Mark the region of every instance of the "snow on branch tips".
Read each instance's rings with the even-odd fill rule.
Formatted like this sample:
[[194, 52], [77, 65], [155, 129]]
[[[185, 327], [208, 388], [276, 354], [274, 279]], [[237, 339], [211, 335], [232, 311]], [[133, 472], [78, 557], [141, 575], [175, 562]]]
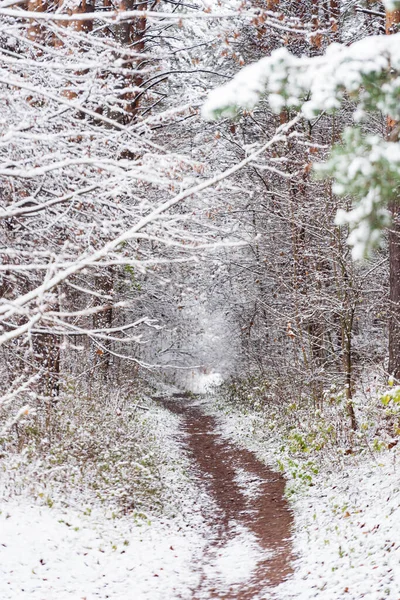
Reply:
[[[333, 177], [336, 182], [335, 192], [341, 195], [350, 195], [354, 199], [355, 209], [347, 213], [341, 211], [337, 218], [336, 224], [348, 224], [351, 230], [348, 242], [353, 248], [353, 258], [358, 259], [367, 257], [372, 249], [381, 244], [383, 228], [388, 225], [388, 214], [385, 207], [397, 197], [400, 166], [398, 158], [400, 153], [399, 138], [400, 130], [396, 123], [400, 118], [400, 34], [384, 36], [371, 36], [346, 47], [337, 43], [330, 45], [323, 56], [307, 57], [296, 57], [283, 47], [239, 72], [230, 82], [212, 91], [203, 107], [203, 117], [209, 120], [225, 117], [233, 117], [243, 110], [252, 110], [261, 102], [267, 102], [271, 110], [278, 114], [285, 108], [299, 111], [303, 117], [311, 121], [323, 113], [332, 113], [344, 108], [351, 112], [355, 127], [346, 130], [341, 143], [335, 148], [331, 158], [326, 165], [318, 166], [318, 171], [325, 176]], [[366, 130], [371, 115], [380, 113], [388, 118], [391, 123], [395, 123], [390, 136], [367, 136], [356, 125], [362, 123]], [[398, 9], [400, 2], [390, 1], [390, 10]]]

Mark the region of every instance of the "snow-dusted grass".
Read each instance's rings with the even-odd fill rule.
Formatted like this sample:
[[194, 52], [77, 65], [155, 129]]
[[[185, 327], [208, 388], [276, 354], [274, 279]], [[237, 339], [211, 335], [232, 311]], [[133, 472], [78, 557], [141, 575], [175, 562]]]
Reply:
[[[278, 600], [308, 600], [315, 598], [322, 600], [359, 600], [366, 598], [373, 600], [400, 599], [400, 471], [398, 446], [380, 451], [377, 443], [373, 450], [359, 454], [343, 455], [330, 466], [328, 461], [321, 457], [317, 459], [319, 473], [312, 473], [312, 485], [293, 485], [293, 469], [287, 468], [289, 496], [294, 515], [293, 545], [296, 557], [293, 575], [275, 590]], [[244, 409], [222, 401], [219, 396], [217, 404], [204, 402], [204, 408], [218, 419], [220, 433], [226, 438], [253, 451], [264, 461], [277, 469], [281, 463], [287, 466], [287, 447], [289, 442], [282, 438], [278, 428], [273, 427], [266, 413], [248, 407]], [[299, 472], [302, 467], [299, 458]]]
[[364, 598], [376, 600], [392, 598], [397, 600], [400, 596], [400, 478], [396, 463], [398, 451], [392, 450], [381, 455], [376, 463], [370, 459], [359, 465], [350, 467], [339, 473], [328, 476], [322, 474], [316, 478], [315, 484], [303, 497], [295, 498], [293, 504], [295, 519], [294, 547], [298, 557], [293, 578], [279, 587], [279, 598], [285, 600], [290, 598], [305, 600], [316, 598], [323, 600], [351, 599], [356, 600]]
[[204, 538], [194, 526], [181, 531], [177, 523], [167, 525], [159, 520], [140, 526], [128, 516], [115, 519], [107, 518], [102, 510], [93, 510], [89, 516], [71, 507], [64, 509], [57, 507], [39, 506], [23, 497], [1, 502], [0, 527], [0, 597], [4, 600], [19, 600], [26, 597], [33, 600], [92, 599], [144, 599], [161, 600], [178, 597], [179, 593], [197, 585], [199, 576], [192, 568], [192, 563], [204, 544]]
[[[158, 461], [156, 477], [159, 484], [157, 489], [158, 503], [148, 502], [158, 509], [153, 514], [126, 508], [129, 504], [123, 503], [124, 515], [113, 495], [119, 496], [111, 480], [109, 492], [104, 499], [84, 477], [78, 483], [70, 479], [70, 470], [66, 461], [52, 478], [46, 462], [42, 473], [40, 461], [27, 453], [19, 456], [5, 455], [0, 465], [0, 599], [5, 600], [19, 600], [24, 597], [40, 600], [127, 598], [153, 600], [174, 598], [198, 585], [201, 573], [194, 568], [209, 541], [203, 513], [213, 510], [212, 502], [205, 492], [188, 475], [190, 462], [183, 452], [178, 438], [180, 418], [148, 401], [148, 409], [141, 418], [146, 421], [145, 436], [148, 450], [153, 450]], [[66, 474], [64, 483], [61, 475]]]
[[[251, 533], [231, 522], [232, 536], [221, 542], [218, 530], [210, 526], [210, 517], [217, 508], [201, 484], [181, 442], [180, 418], [149, 400], [139, 418], [146, 432], [144, 442], [157, 460], [157, 502], [148, 503], [155, 508], [146, 515], [113, 495], [112, 478], [108, 495], [98, 494], [91, 478], [71, 479], [71, 470], [65, 461], [49, 470], [49, 463], [32, 458], [32, 451], [16, 456], [5, 453], [0, 464], [0, 600], [19, 600], [25, 597], [33, 600], [96, 599], [170, 600], [191, 597], [193, 591], [205, 600], [211, 600], [213, 585], [221, 592], [249, 580], [261, 556], [257, 541]], [[293, 534], [295, 558], [293, 575], [276, 589], [273, 596], [279, 600], [348, 600], [400, 598], [400, 480], [398, 468], [399, 451], [396, 445], [389, 450], [378, 451], [380, 444], [369, 444], [369, 451], [347, 455], [339, 452], [332, 464], [326, 459], [333, 455], [330, 444], [320, 451], [326, 455], [315, 460], [320, 471], [312, 474], [312, 486], [307, 486], [308, 479], [299, 478], [301, 485], [289, 486], [295, 524]], [[276, 468], [283, 465], [289, 478], [308, 470], [301, 465], [305, 458], [298, 458], [298, 468], [288, 464], [288, 457], [296, 455], [298, 439], [292, 436], [286, 441], [272, 414], [249, 407], [241, 407], [219, 400], [218, 405], [204, 397], [196, 402], [217, 418], [221, 436], [253, 451], [263, 460]], [[255, 498], [260, 492], [259, 481], [239, 468], [235, 477], [245, 495]]]
[[120, 397], [116, 394], [108, 399], [84, 396], [76, 393], [64, 393], [53, 411], [50, 428], [44, 422], [43, 411], [34, 416], [29, 415], [20, 421], [17, 440], [15, 431], [11, 430], [0, 447], [3, 451], [0, 461], [0, 475], [3, 495], [11, 497], [23, 493], [52, 504], [68, 492], [68, 502], [72, 501], [79, 505], [100, 504], [115, 514], [131, 513], [139, 518], [157, 514], [174, 514], [178, 511], [181, 487], [188, 484], [187, 470], [190, 462], [182, 455], [176, 436], [179, 431], [179, 419], [144, 395], [137, 397]]

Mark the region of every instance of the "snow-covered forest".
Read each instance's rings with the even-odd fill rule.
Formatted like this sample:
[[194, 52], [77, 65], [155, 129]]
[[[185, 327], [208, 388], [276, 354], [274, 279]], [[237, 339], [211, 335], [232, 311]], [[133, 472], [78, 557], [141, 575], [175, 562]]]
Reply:
[[400, 597], [400, 484], [396, 470], [400, 422], [400, 3], [395, 0], [143, 0], [0, 0], [0, 598], [153, 600], [196, 599], [383, 599]]

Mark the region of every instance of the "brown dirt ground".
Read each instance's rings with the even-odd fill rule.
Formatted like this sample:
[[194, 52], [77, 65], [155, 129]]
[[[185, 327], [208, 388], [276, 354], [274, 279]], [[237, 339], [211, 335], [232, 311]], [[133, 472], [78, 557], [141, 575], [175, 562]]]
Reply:
[[[201, 572], [201, 582], [198, 588], [192, 591], [191, 599], [199, 600], [209, 599], [232, 600], [251, 600], [262, 597], [285, 579], [291, 574], [292, 551], [291, 542], [292, 515], [283, 494], [285, 481], [281, 475], [272, 471], [252, 453], [229, 443], [216, 432], [216, 422], [213, 417], [203, 414], [200, 409], [183, 397], [162, 398], [163, 406], [183, 418], [184, 442], [194, 462], [196, 470], [202, 484], [219, 509], [206, 516], [210, 528], [216, 533], [205, 552], [203, 563], [193, 566]], [[261, 548], [265, 549], [266, 558], [259, 561], [250, 580], [225, 588], [217, 578], [210, 580], [210, 575], [206, 576], [202, 568], [235, 534], [232, 528], [233, 523], [244, 526], [254, 534]], [[258, 493], [253, 497], [246, 496], [235, 479], [238, 469], [242, 469], [259, 482]]]

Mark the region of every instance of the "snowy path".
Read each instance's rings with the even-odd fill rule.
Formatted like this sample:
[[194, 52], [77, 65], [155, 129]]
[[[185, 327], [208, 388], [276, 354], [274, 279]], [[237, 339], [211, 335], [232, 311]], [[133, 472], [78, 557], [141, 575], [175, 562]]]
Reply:
[[271, 590], [291, 573], [291, 547], [290, 540], [292, 517], [283, 495], [285, 483], [282, 477], [272, 471], [247, 450], [240, 449], [231, 444], [218, 433], [215, 418], [202, 413], [199, 408], [179, 397], [172, 399], [164, 399], [164, 405], [184, 419], [185, 443], [193, 459], [200, 485], [204, 486], [216, 505], [212, 513], [205, 513], [205, 521], [211, 532], [211, 539], [198, 563], [192, 569], [200, 573], [200, 582], [192, 597], [198, 599], [250, 600], [271, 597]]
[[[0, 600], [101, 600], [109, 598], [115, 600], [255, 600], [259, 598], [273, 598], [271, 590], [290, 573], [291, 549], [289, 541], [292, 517], [282, 496], [284, 481], [246, 450], [240, 450], [217, 434], [215, 418], [205, 415], [185, 399], [159, 399], [168, 411], [164, 410], [165, 429], [171, 428], [170, 443], [166, 447], [173, 474], [181, 453], [189, 455], [186, 492], [187, 496], [181, 503], [184, 513], [154, 520], [151, 524], [136, 521], [129, 515], [115, 519], [100, 506], [85, 507], [84, 497], [66, 502], [68, 490], [53, 503], [47, 504], [45, 497], [35, 501], [27, 495], [2, 496], [0, 507]], [[178, 414], [181, 427], [173, 429], [177, 419]], [[178, 494], [180, 484], [175, 485]]]
[[[391, 449], [345, 456], [341, 466], [328, 465], [315, 475], [312, 486], [299, 488], [291, 497], [290, 504], [294, 514], [293, 533], [293, 574], [273, 591], [278, 600], [400, 600], [400, 478], [399, 474], [400, 446], [395, 444]], [[214, 415], [218, 424], [218, 430], [225, 439], [252, 451], [264, 462], [270, 464], [281, 451], [283, 441], [269, 432], [265, 419], [260, 418], [260, 411], [236, 410], [228, 404], [226, 412], [214, 406], [207, 407], [207, 411]], [[289, 488], [294, 483], [289, 480]]]

